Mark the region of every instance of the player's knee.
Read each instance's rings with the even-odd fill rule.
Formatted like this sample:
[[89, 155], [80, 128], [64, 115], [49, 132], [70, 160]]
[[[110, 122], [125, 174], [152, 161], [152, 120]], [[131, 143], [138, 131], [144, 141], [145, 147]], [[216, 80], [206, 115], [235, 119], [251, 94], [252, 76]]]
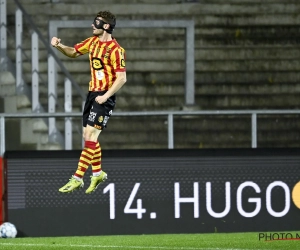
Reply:
[[96, 129], [92, 128], [93, 129], [89, 129], [85, 131], [84, 136], [85, 137], [83, 137], [85, 141], [97, 141], [99, 135], [101, 131], [100, 131]]
[[91, 135], [87, 133], [86, 132], [83, 136], [83, 139], [86, 141], [90, 141], [91, 139]]

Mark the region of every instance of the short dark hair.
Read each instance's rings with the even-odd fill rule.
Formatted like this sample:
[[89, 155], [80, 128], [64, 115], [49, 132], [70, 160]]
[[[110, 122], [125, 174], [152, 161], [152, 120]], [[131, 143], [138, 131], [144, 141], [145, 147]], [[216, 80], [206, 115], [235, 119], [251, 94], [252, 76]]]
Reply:
[[114, 26], [116, 23], [116, 18], [111, 12], [107, 11], [101, 11], [97, 13], [97, 17], [101, 17], [103, 20], [105, 22], [109, 24]]

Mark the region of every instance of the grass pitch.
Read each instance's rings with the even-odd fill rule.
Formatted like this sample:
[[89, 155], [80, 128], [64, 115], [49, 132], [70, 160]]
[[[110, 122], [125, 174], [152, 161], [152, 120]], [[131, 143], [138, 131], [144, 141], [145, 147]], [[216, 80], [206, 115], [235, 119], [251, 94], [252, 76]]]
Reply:
[[32, 238], [0, 239], [0, 249], [11, 250], [42, 250], [46, 249], [57, 250], [77, 250], [81, 249], [118, 250], [133, 250], [131, 249], [140, 250], [208, 250], [247, 250], [253, 249], [258, 250], [262, 249], [300, 250], [300, 240], [295, 239], [291, 240], [279, 240], [267, 241], [264, 239], [259, 240], [259, 233], [215, 233], [213, 234], [187, 234], [145, 235], [123, 236], [103, 236], [71, 237], [56, 237]]

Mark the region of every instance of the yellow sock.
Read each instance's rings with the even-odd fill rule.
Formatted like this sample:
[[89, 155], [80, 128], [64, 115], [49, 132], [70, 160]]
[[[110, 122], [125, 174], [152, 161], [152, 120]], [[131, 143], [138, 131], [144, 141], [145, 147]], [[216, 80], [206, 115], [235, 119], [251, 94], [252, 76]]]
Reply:
[[94, 157], [95, 150], [96, 146], [96, 142], [89, 141], [85, 141], [85, 146], [81, 153], [81, 155], [78, 163], [78, 167], [74, 175], [74, 177], [80, 178], [84, 178], [83, 177], [91, 162]]
[[92, 166], [93, 177], [94, 176], [98, 176], [100, 174], [101, 170], [101, 155], [102, 157], [101, 147], [99, 143], [99, 141], [96, 145], [94, 153], [94, 156], [91, 162]]

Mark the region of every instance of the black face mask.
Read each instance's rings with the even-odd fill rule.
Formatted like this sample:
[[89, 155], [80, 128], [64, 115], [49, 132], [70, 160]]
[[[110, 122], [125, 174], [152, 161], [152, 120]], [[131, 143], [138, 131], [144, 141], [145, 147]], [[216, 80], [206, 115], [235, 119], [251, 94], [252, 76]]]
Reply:
[[[112, 34], [112, 32], [115, 26], [115, 22], [114, 24], [107, 23], [102, 20], [101, 20], [96, 17], [93, 22], [93, 26], [94, 24], [95, 28], [100, 29], [102, 29], [106, 31], [107, 33]], [[109, 24], [110, 25], [109, 29], [104, 29], [104, 25], [106, 24]]]

